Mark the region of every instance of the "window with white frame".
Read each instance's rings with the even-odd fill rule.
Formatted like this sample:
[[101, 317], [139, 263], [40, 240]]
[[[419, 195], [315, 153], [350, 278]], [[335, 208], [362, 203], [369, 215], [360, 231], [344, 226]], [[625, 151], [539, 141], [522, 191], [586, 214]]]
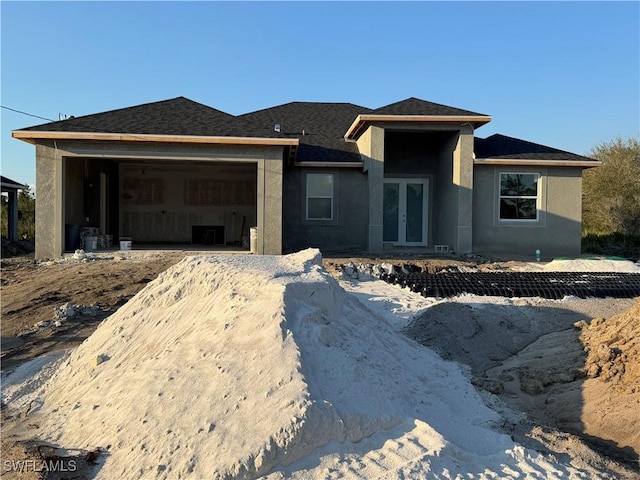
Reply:
[[539, 187], [539, 173], [500, 173], [499, 212], [499, 219], [509, 221], [538, 221], [539, 199], [540, 190]]
[[333, 199], [334, 193], [334, 183], [333, 174], [306, 174], [306, 220], [332, 220], [334, 205]]

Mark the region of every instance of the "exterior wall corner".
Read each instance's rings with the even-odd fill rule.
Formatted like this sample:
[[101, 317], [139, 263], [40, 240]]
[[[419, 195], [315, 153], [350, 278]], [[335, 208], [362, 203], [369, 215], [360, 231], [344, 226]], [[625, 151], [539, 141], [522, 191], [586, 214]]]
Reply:
[[383, 201], [384, 179], [384, 162], [385, 132], [383, 128], [375, 126], [370, 126], [366, 132], [362, 135], [358, 141], [358, 147], [368, 167], [368, 183], [369, 191], [368, 196], [369, 200], [368, 215], [369, 220], [367, 250], [372, 253], [378, 253], [383, 251]]
[[44, 145], [36, 145], [36, 188], [37, 194], [36, 215], [35, 259], [60, 257], [64, 252], [64, 226], [63, 189], [64, 159], [57, 149]]

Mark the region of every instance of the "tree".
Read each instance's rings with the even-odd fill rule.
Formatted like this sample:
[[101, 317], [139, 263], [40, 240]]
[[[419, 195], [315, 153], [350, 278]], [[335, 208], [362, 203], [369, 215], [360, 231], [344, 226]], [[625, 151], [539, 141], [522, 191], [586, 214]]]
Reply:
[[[18, 240], [33, 240], [35, 237], [35, 197], [28, 187], [19, 192], [18, 197]], [[7, 198], [3, 195], [0, 200], [1, 218], [1, 233], [4, 238], [8, 238], [8, 203]]]
[[584, 171], [583, 179], [583, 232], [604, 235], [614, 233], [621, 233], [627, 235], [640, 235], [640, 138], [633, 138], [623, 139], [619, 137], [614, 140], [598, 145], [590, 152], [589, 156], [598, 160], [602, 161], [602, 166]]

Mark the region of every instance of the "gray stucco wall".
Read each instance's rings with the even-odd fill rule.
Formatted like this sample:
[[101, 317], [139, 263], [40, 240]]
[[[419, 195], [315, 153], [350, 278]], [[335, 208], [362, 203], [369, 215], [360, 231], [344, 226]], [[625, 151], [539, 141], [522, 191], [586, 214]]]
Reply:
[[449, 249], [457, 253], [468, 253], [472, 252], [473, 192], [473, 128], [468, 125], [463, 125], [457, 133], [450, 138], [440, 151], [440, 156], [438, 167], [434, 210], [436, 226], [435, 237], [435, 245], [447, 245]]
[[433, 208], [434, 238], [434, 244], [443, 245], [448, 245], [453, 251], [455, 244], [455, 237], [456, 213], [455, 209], [457, 202], [456, 189], [452, 182], [453, 172], [453, 152], [458, 140], [457, 136], [451, 138], [441, 151], [438, 159], [437, 180], [434, 186], [434, 204]]
[[385, 135], [385, 129], [374, 125], [368, 128], [366, 132], [359, 138], [357, 144], [365, 165], [365, 169], [368, 176], [368, 207], [367, 252], [383, 252], [383, 207], [384, 173]]
[[[516, 254], [534, 258], [536, 248], [541, 250], [543, 258], [548, 259], [555, 256], [575, 256], [581, 254], [581, 214], [582, 172], [581, 168], [563, 167], [532, 167], [486, 166], [476, 165], [474, 173], [473, 244], [473, 251], [477, 253], [506, 254]], [[498, 214], [499, 172], [539, 173], [541, 191], [539, 220], [535, 222], [510, 222], [500, 221]]]
[[474, 146], [473, 129], [469, 123], [461, 127], [453, 158], [453, 182], [457, 191], [456, 213], [457, 223], [455, 226], [455, 236], [454, 251], [459, 254], [472, 252], [473, 195]]
[[[258, 254], [280, 254], [282, 250], [282, 196], [283, 146], [269, 146], [202, 145], [179, 143], [103, 142], [60, 142], [44, 142], [36, 146], [36, 181], [38, 196], [36, 215], [36, 258], [49, 258], [61, 255], [64, 250], [64, 233], [67, 191], [64, 166], [67, 161], [73, 162], [75, 158], [82, 158], [98, 164], [107, 160], [123, 163], [143, 159], [147, 161], [160, 160], [164, 162], [169, 161], [177, 168], [185, 162], [227, 162], [254, 163], [257, 167], [256, 181], [257, 211], [256, 225], [259, 233]], [[69, 169], [69, 200], [79, 199], [77, 163]], [[79, 216], [74, 207], [68, 206], [68, 213], [75, 220]]]
[[283, 211], [283, 180], [284, 164], [282, 147], [261, 147], [264, 157], [257, 162], [257, 202], [258, 254], [275, 255], [282, 255]]
[[64, 250], [64, 239], [62, 234], [64, 230], [64, 216], [63, 205], [60, 199], [63, 181], [63, 170], [64, 160], [62, 155], [57, 149], [43, 145], [36, 145], [36, 189], [37, 193], [36, 212], [36, 221], [35, 258], [51, 258], [61, 255]]
[[402, 132], [386, 131], [385, 136], [384, 171], [386, 177], [392, 177], [400, 175], [413, 174], [426, 176], [437, 172], [441, 151], [444, 145], [450, 142], [451, 133], [447, 132]]
[[[285, 253], [309, 247], [318, 247], [322, 252], [353, 250], [367, 250], [368, 212], [368, 178], [360, 169], [350, 168], [305, 168], [293, 167], [286, 170], [284, 177], [284, 187], [283, 194], [286, 205], [283, 215], [283, 249]], [[334, 175], [334, 209], [335, 219], [330, 221], [305, 220], [305, 201], [306, 177], [307, 173], [330, 173]]]

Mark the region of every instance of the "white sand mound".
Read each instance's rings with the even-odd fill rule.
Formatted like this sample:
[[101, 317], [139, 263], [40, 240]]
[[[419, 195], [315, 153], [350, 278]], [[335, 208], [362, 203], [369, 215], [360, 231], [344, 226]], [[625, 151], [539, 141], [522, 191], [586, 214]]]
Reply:
[[623, 259], [615, 259], [603, 257], [591, 257], [589, 258], [566, 259], [560, 258], [547, 263], [535, 263], [531, 262], [521, 267], [515, 268], [515, 270], [524, 271], [570, 272], [602, 272], [635, 273], [640, 273], [640, 265], [631, 261]]
[[67, 448], [109, 447], [100, 464], [96, 478], [256, 478], [267, 473], [269, 478], [521, 478], [529, 476], [549, 478], [588, 478], [591, 474], [521, 447], [493, 428], [501, 419], [484, 405], [459, 365], [443, 361], [438, 355], [394, 332], [387, 322], [345, 291], [321, 268], [318, 251], [311, 250], [284, 257], [228, 256], [187, 258], [161, 275], [100, 326], [96, 332], [62, 362], [47, 384], [23, 397], [4, 392], [10, 406], [30, 405], [29, 422], [40, 424], [37, 436]]

